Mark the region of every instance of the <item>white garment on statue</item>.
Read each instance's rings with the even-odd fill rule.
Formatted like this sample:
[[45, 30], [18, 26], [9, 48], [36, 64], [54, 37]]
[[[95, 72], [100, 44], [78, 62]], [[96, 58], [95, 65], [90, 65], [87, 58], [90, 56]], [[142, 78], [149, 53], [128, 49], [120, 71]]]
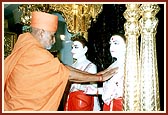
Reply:
[[[78, 63], [75, 63], [71, 66], [77, 69], [79, 69], [83, 71], [86, 71], [90, 73], [94, 73], [93, 74], [97, 72], [96, 65], [92, 63], [88, 60], [85, 58], [84, 57], [83, 61], [79, 60], [82, 62]], [[72, 92], [80, 90], [84, 91], [87, 89], [85, 88], [91, 85], [97, 88], [97, 84], [96, 83], [86, 84], [82, 84], [74, 83], [71, 85], [70, 92]], [[97, 96], [94, 96], [94, 106], [93, 111], [100, 111], [101, 107], [100, 109], [100, 104]], [[89, 67], [88, 65], [89, 63]]]
[[124, 72], [124, 67], [123, 63], [122, 65], [119, 65], [117, 61], [115, 62], [110, 66], [115, 67], [119, 67], [118, 73], [112, 77], [112, 78], [107, 81], [103, 82], [103, 89], [102, 98], [105, 104], [106, 103], [108, 105], [110, 104], [111, 100], [119, 97], [123, 97], [123, 88]]

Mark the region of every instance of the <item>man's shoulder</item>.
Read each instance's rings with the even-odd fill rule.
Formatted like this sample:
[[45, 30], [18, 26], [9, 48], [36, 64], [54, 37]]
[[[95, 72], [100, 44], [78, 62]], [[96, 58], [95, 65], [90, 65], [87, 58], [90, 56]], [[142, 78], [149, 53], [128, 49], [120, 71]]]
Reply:
[[27, 51], [27, 55], [33, 56], [31, 57], [34, 58], [39, 58], [39, 60], [42, 59], [49, 59], [53, 58], [53, 56], [50, 52], [45, 49], [41, 47], [36, 47], [38, 46], [34, 45], [29, 49]]

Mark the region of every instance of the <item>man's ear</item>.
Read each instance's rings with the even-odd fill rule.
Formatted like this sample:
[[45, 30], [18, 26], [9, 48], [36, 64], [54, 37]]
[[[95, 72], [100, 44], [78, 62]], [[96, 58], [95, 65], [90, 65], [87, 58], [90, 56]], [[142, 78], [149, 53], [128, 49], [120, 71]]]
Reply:
[[42, 29], [39, 29], [38, 33], [40, 37], [40, 39], [42, 39], [45, 33], [46, 32]]
[[86, 45], [84, 48], [84, 52], [85, 54], [88, 50], [88, 47]]

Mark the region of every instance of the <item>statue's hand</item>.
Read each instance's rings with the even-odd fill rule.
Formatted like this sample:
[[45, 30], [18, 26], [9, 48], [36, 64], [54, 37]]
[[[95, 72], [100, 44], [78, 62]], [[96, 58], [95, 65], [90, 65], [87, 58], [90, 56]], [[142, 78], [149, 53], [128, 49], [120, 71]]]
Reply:
[[98, 91], [97, 87], [96, 87], [92, 85], [88, 85], [90, 86], [86, 86], [86, 88], [84, 92], [86, 94], [94, 95], [98, 93]]

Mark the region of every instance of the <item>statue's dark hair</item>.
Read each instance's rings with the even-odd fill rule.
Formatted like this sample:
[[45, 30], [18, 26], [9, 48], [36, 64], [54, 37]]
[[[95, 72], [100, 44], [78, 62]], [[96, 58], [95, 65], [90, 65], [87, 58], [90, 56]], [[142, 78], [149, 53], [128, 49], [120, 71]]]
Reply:
[[80, 41], [78, 42], [82, 43], [83, 47], [88, 46], [86, 39], [82, 36], [81, 35], [78, 35], [71, 37], [71, 40], [74, 41]]

